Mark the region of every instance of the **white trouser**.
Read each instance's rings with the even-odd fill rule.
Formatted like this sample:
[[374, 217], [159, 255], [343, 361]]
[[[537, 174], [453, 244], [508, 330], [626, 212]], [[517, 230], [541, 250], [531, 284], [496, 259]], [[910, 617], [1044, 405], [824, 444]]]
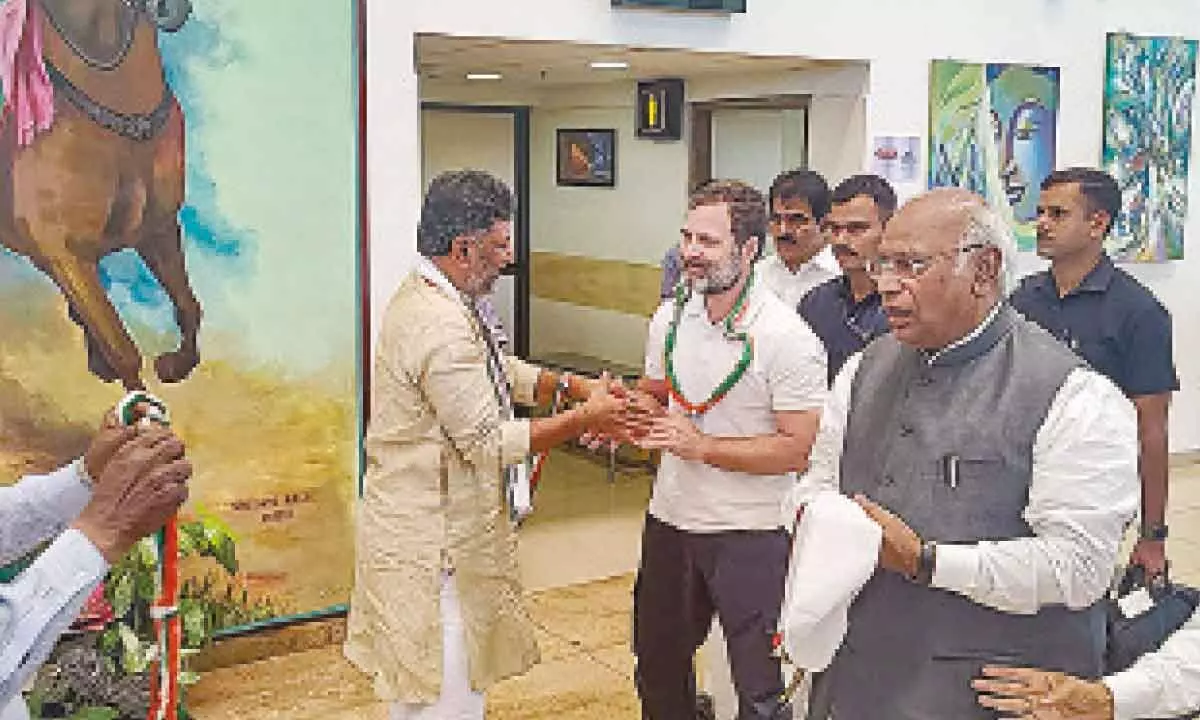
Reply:
[[440, 602], [443, 633], [443, 669], [441, 695], [434, 704], [393, 703], [390, 712], [390, 720], [483, 720], [485, 709], [484, 697], [482, 693], [472, 691], [470, 686], [464, 624], [454, 576], [446, 573], [443, 577]]
[[30, 716], [28, 712], [27, 706], [22, 696], [18, 695], [10, 701], [7, 707], [0, 707], [0, 720], [29, 720]]

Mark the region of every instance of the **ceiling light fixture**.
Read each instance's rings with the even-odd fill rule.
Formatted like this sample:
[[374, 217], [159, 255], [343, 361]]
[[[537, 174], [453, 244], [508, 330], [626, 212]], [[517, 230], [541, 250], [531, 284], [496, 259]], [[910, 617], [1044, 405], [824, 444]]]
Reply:
[[628, 69], [630, 63], [622, 61], [592, 61], [589, 66], [595, 70], [621, 70]]
[[498, 80], [502, 79], [502, 75], [499, 73], [492, 73], [466, 73], [466, 80]]

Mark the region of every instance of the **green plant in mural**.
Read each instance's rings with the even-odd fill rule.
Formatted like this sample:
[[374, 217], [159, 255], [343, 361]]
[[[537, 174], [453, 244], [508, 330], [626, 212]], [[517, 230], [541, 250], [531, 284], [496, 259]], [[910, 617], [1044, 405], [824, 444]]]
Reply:
[[[111, 569], [99, 593], [90, 599], [72, 635], [61, 641], [39, 672], [28, 698], [33, 718], [67, 718], [71, 720], [143, 720], [149, 707], [149, 670], [158, 650], [150, 610], [155, 598], [155, 554], [151, 541], [142, 541]], [[228, 527], [216, 517], [201, 510], [197, 519], [179, 524], [179, 550], [181, 559], [192, 557], [210, 558], [217, 567], [198, 578], [187, 578], [181, 585], [179, 610], [183, 634], [183, 656], [185, 661], [211, 642], [218, 630], [276, 617], [281, 612], [268, 601], [251, 599], [246, 589], [235, 589], [238, 566], [235, 540]], [[193, 685], [199, 676], [185, 670], [181, 676], [181, 686]]]

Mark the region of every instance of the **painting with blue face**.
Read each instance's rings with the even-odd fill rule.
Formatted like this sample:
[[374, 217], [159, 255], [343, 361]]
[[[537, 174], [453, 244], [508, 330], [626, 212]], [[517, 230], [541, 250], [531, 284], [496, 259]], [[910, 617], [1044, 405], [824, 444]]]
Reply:
[[1017, 222], [1028, 222], [1036, 219], [1038, 195], [1041, 183], [1055, 167], [1056, 118], [1058, 106], [1059, 68], [1036, 67], [1002, 64], [989, 64], [986, 71], [991, 111], [998, 120], [996, 141], [1000, 164], [1000, 178]]
[[1012, 219], [1021, 249], [1034, 248], [1036, 212], [1041, 183], [1055, 167], [1056, 125], [1059, 103], [1059, 68], [994, 63], [990, 64], [935, 60], [931, 65], [929, 187], [962, 187], [977, 193]]

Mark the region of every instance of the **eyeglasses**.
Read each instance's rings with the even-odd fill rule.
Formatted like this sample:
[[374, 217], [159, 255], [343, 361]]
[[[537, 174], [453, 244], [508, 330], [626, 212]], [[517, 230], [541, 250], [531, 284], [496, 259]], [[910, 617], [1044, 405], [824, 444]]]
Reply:
[[960, 254], [967, 254], [986, 246], [981, 243], [975, 243], [958, 248], [954, 251], [944, 252], [926, 256], [881, 256], [867, 260], [865, 264], [865, 269], [870, 277], [877, 278], [887, 274], [892, 274], [903, 280], [912, 280], [926, 272], [940, 259], [954, 257]]

